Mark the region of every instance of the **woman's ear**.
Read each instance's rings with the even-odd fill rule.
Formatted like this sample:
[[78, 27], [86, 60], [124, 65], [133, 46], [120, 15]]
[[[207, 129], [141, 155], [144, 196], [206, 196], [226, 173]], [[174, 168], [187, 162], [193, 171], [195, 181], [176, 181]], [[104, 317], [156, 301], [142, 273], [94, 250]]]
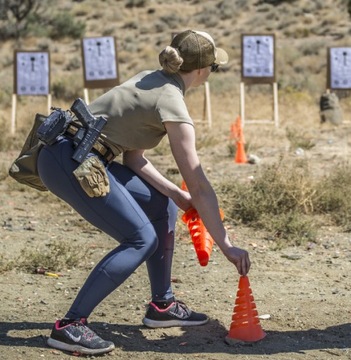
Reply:
[[206, 68], [202, 68], [197, 70], [198, 71], [198, 75], [207, 75], [208, 69]]

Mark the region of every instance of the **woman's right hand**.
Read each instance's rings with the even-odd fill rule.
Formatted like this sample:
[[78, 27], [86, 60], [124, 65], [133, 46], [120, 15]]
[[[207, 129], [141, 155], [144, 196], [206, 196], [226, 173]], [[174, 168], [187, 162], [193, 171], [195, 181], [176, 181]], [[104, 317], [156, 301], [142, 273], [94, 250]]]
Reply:
[[192, 206], [192, 199], [190, 193], [179, 188], [177, 192], [173, 198], [172, 196], [172, 199], [181, 210], [185, 211], [189, 210]]
[[249, 257], [249, 255], [247, 251], [234, 246], [231, 246], [225, 250], [224, 254], [230, 262], [234, 264], [236, 267], [239, 274], [245, 276], [249, 271], [251, 264]]

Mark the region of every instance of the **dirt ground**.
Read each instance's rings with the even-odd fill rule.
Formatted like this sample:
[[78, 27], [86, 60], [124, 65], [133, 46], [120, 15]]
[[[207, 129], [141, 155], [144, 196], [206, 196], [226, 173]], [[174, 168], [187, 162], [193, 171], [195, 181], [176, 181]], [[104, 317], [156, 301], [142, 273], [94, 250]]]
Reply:
[[[263, 340], [249, 345], [228, 345], [224, 340], [229, 331], [239, 278], [234, 268], [215, 247], [209, 265], [202, 268], [198, 263], [192, 245], [183, 225], [176, 246], [173, 269], [173, 283], [176, 296], [198, 311], [206, 312], [212, 320], [206, 325], [194, 328], [146, 329], [141, 322], [149, 296], [149, 288], [145, 265], [141, 266], [131, 278], [109, 297], [95, 310], [90, 319], [91, 327], [103, 337], [114, 342], [117, 349], [104, 357], [114, 359], [192, 360], [263, 359], [281, 360], [303, 359], [310, 360], [351, 359], [351, 280], [351, 235], [329, 226], [321, 227], [317, 244], [273, 250], [265, 234], [240, 226], [233, 226], [228, 220], [225, 224], [236, 244], [250, 251], [252, 266], [249, 276], [252, 293], [259, 315], [266, 315], [259, 322], [267, 335]], [[74, 270], [64, 270], [59, 278], [12, 270], [0, 274], [1, 297], [0, 316], [0, 359], [30, 360], [47, 359], [72, 359], [76, 357], [51, 349], [45, 344], [54, 320], [61, 317], [70, 305], [83, 281], [96, 262], [115, 245], [114, 241], [91, 227], [65, 205], [50, 195], [19, 186], [12, 179], [6, 178], [0, 182], [0, 247], [3, 258], [9, 261], [17, 258], [23, 248], [40, 251], [53, 241], [63, 241], [80, 248], [81, 254]], [[350, 126], [327, 132], [319, 131], [317, 144], [308, 155], [320, 159], [316, 167], [327, 167], [338, 155], [346, 156]], [[214, 165], [240, 176], [249, 176], [254, 169], [253, 165], [235, 165], [228, 157]], [[3, 164], [8, 165], [16, 154], [2, 153]], [[276, 155], [275, 148], [266, 148], [267, 159]], [[205, 159], [205, 168], [211, 161]]]

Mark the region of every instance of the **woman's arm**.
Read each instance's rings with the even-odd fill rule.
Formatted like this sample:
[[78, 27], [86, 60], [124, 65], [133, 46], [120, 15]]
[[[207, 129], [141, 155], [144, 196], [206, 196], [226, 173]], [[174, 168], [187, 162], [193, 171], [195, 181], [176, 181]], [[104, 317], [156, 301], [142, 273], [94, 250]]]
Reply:
[[189, 193], [180, 189], [180, 188], [164, 177], [152, 164], [144, 155], [144, 150], [133, 150], [131, 151], [127, 151], [123, 153], [123, 164], [127, 166], [132, 170], [138, 175], [145, 180], [159, 191], [166, 196], [171, 198], [176, 204], [180, 208], [185, 211], [189, 209], [192, 205], [191, 201], [191, 197]]
[[244, 275], [249, 271], [250, 265], [249, 257], [247, 252], [232, 245], [228, 237], [220, 217], [217, 198], [215, 193], [204, 173], [198, 157], [195, 145], [195, 132], [193, 126], [185, 123], [165, 122], [165, 125], [168, 135], [173, 155], [189, 191], [192, 199], [192, 203], [198, 212], [205, 226], [216, 243], [229, 261], [233, 262], [237, 268], [239, 273]]

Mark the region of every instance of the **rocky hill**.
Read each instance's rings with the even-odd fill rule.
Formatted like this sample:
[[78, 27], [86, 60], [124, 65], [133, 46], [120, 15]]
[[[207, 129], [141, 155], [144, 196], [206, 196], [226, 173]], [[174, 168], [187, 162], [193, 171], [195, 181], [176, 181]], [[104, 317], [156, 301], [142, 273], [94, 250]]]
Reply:
[[[218, 73], [217, 79], [226, 79], [215, 85], [217, 91], [236, 91], [240, 80], [241, 58], [241, 33], [273, 33], [276, 37], [276, 76], [280, 90], [307, 92], [317, 97], [325, 90], [327, 73], [327, 47], [332, 46], [350, 46], [351, 22], [346, 0], [288, 0], [284, 1], [260, 0], [171, 0], [106, 0], [97, 2], [92, 0], [61, 1], [49, 2], [41, 2], [42, 13], [51, 18], [64, 13], [70, 15], [75, 22], [86, 25], [83, 36], [115, 36], [117, 41], [120, 77], [122, 81], [141, 69], [158, 67], [158, 54], [170, 41], [173, 32], [191, 28], [208, 31], [212, 34], [218, 45], [227, 49], [231, 62]], [[45, 31], [37, 31], [35, 36], [20, 37], [20, 43], [10, 40], [4, 40], [1, 45], [0, 75], [1, 79], [0, 102], [3, 106], [0, 117], [4, 116], [3, 111], [11, 106], [11, 95], [13, 91], [13, 53], [14, 49], [31, 50], [50, 50], [51, 66], [51, 84], [53, 97], [60, 98], [68, 101], [77, 96], [82, 96], [83, 79], [80, 38], [73, 39], [69, 36], [53, 38], [46, 37]]]

